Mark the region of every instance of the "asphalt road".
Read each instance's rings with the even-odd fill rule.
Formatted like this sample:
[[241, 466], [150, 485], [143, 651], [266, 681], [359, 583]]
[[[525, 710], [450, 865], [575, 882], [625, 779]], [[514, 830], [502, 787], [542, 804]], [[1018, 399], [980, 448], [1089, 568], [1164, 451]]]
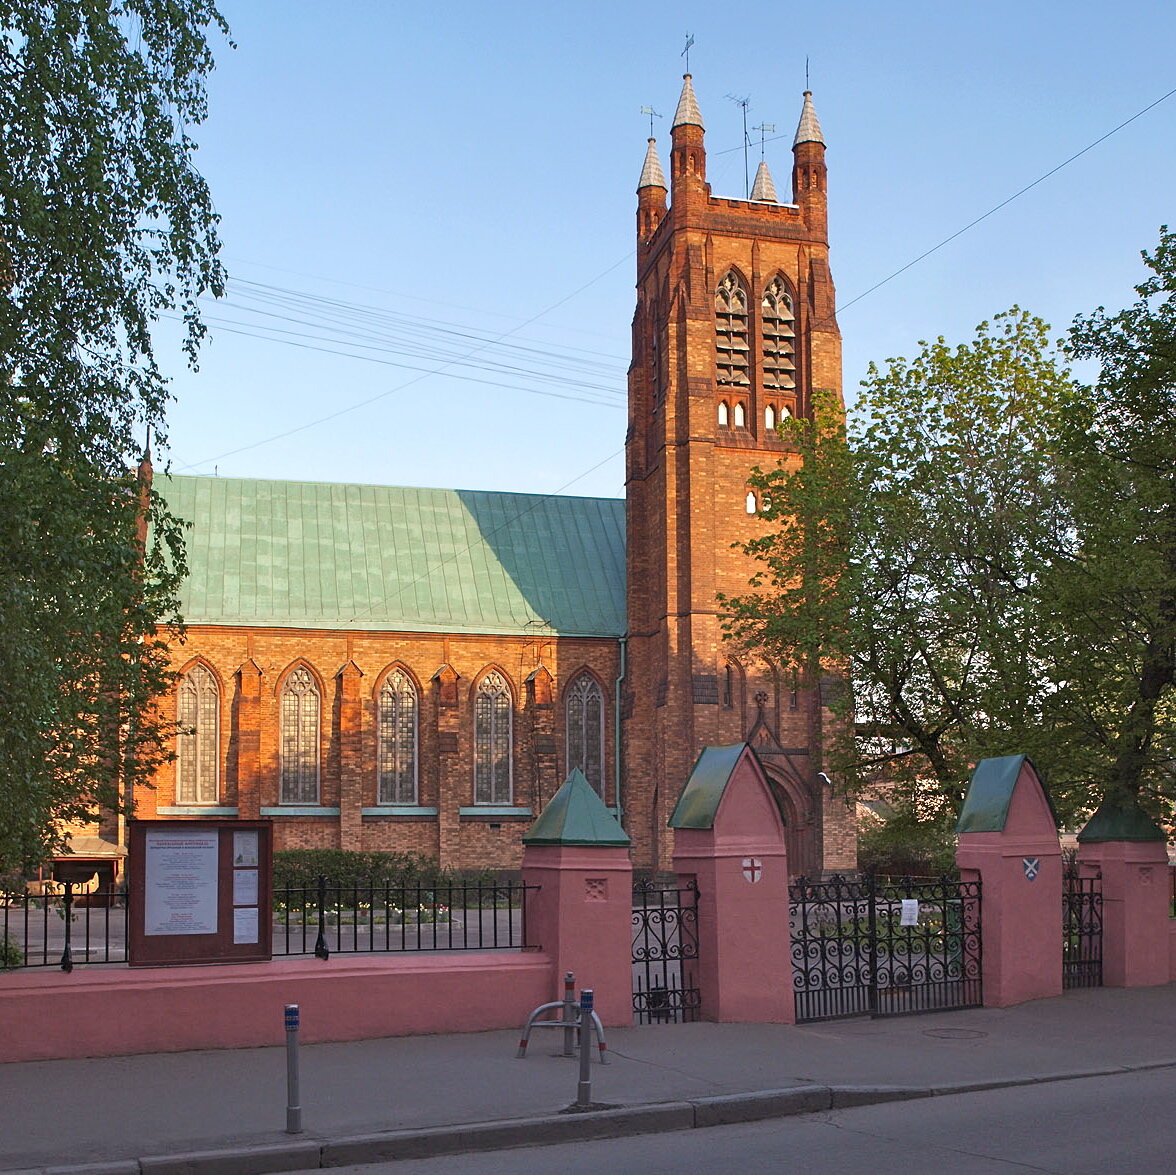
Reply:
[[1173, 1114], [1176, 1070], [1161, 1070], [886, 1104], [751, 1124], [583, 1143], [340, 1168], [337, 1175], [519, 1175], [663, 1175], [756, 1175], [761, 1172], [817, 1172], [829, 1175], [1168, 1175], [1176, 1170], [1176, 1118]]

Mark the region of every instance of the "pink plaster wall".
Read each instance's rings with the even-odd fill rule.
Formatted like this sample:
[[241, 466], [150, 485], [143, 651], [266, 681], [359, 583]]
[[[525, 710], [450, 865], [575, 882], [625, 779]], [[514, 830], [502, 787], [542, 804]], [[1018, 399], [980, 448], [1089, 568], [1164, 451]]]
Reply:
[[1169, 983], [1172, 976], [1168, 862], [1165, 842], [1109, 842], [1079, 845], [1079, 861], [1085, 870], [1099, 869], [1102, 877], [1103, 925], [1103, 981], [1106, 986], [1149, 986]]
[[406, 1035], [521, 1027], [534, 1007], [559, 997], [552, 958], [540, 952], [496, 954], [470, 952], [463, 955], [282, 960], [270, 963], [134, 970], [23, 971], [0, 976], [0, 1056], [2, 1062], [283, 1044], [283, 1005], [300, 1004], [302, 1041], [340, 1041]]
[[[711, 830], [676, 829], [674, 867], [679, 876], [696, 878], [699, 886], [698, 930], [699, 940], [698, 972], [703, 1018], [721, 1022], [795, 1023], [795, 1015], [789, 923], [788, 868], [783, 825], [759, 763], [748, 749], [737, 763], [725, 790]], [[744, 875], [744, 858], [754, 858], [760, 864], [760, 880], [752, 882]]]
[[632, 868], [627, 848], [592, 846], [525, 846], [523, 872], [524, 885], [540, 887], [527, 893], [526, 920], [528, 938], [552, 960], [554, 974], [561, 980], [561, 991], [547, 1000], [562, 997], [562, 976], [569, 971], [574, 972], [576, 992], [591, 987], [595, 998], [595, 1010], [605, 1025], [631, 1025], [633, 1020], [631, 947], [632, 935]]
[[[1031, 764], [1026, 760], [1015, 785], [1003, 831], [961, 833], [955, 859], [963, 880], [981, 878], [982, 972], [984, 1005], [1002, 1007], [1062, 993], [1062, 871], [1060, 842], [1042, 786]], [[1025, 857], [1038, 857], [1039, 869], [1036, 879], [1030, 882], [1024, 868]]]

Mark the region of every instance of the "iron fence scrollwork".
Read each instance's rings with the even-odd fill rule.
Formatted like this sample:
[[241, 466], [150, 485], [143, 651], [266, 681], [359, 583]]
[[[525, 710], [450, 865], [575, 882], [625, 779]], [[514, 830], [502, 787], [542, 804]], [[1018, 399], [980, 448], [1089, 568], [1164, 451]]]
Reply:
[[798, 878], [790, 888], [790, 928], [797, 1021], [812, 1021], [860, 1015], [886, 1016], [981, 1006], [981, 890], [979, 881], [957, 881], [949, 878], [885, 880], [869, 874], [859, 880], [836, 876], [824, 882]]
[[684, 885], [643, 882], [634, 886], [632, 916], [633, 1011], [636, 1024], [688, 1023], [699, 1019], [700, 993], [698, 982], [697, 884], [692, 881]]
[[1066, 870], [1063, 881], [1063, 989], [1097, 987], [1102, 985], [1102, 875], [1080, 876], [1074, 871]]

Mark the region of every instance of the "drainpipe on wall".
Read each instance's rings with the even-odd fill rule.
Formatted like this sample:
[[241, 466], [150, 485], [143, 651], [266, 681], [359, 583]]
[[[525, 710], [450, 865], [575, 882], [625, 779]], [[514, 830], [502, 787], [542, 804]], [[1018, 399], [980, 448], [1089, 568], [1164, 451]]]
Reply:
[[627, 637], [621, 637], [618, 642], [619, 648], [619, 673], [614, 685], [614, 774], [617, 822], [624, 826], [624, 812], [622, 800], [621, 720], [622, 702], [622, 687], [627, 671]]

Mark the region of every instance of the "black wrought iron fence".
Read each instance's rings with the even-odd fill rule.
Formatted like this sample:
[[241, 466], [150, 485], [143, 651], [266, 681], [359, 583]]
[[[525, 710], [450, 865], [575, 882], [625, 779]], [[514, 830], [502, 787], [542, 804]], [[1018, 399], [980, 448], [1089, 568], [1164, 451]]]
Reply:
[[[518, 883], [429, 886], [335, 885], [322, 876], [314, 886], [277, 888], [273, 894], [272, 949], [275, 956], [317, 955], [324, 959], [335, 953], [409, 952], [517, 949], [527, 946], [524, 900], [528, 888]], [[93, 890], [77, 884], [47, 882], [16, 892], [0, 893], [0, 971], [24, 967], [59, 967], [67, 972], [78, 964], [127, 964], [128, 895], [121, 890]]]
[[1076, 872], [1066, 871], [1063, 882], [1063, 989], [1094, 987], [1102, 986], [1102, 876], [1078, 876]]
[[979, 1006], [981, 1002], [981, 883], [916, 877], [888, 881], [868, 874], [859, 880], [836, 877], [824, 882], [798, 878], [790, 888], [790, 930], [797, 1020], [810, 1021], [858, 1015], [887, 1016]]
[[329, 878], [320, 877], [315, 886], [275, 888], [273, 899], [273, 955], [278, 956], [313, 954], [325, 959], [334, 953], [363, 953], [515, 949], [528, 946], [525, 919], [525, 894], [535, 888], [517, 883], [433, 885], [332, 885]]
[[23, 967], [56, 967], [69, 972], [76, 963], [117, 964], [127, 962], [127, 896], [119, 889], [91, 889], [87, 884], [35, 882], [19, 892], [0, 892], [0, 969], [7, 970]]
[[697, 1021], [701, 1002], [697, 971], [699, 953], [697, 923], [698, 888], [693, 882], [683, 885], [647, 881], [634, 885], [632, 915], [633, 1010], [636, 1024], [686, 1023]]

